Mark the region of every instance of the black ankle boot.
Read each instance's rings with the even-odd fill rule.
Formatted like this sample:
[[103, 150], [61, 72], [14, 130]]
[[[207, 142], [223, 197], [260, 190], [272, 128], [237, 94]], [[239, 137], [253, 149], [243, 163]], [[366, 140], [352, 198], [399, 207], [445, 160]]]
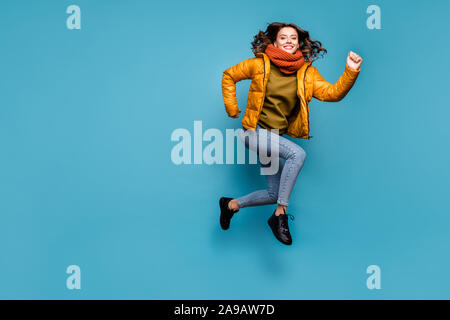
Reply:
[[270, 218], [269, 217], [268, 223], [277, 239], [284, 244], [288, 245], [292, 245], [292, 240], [289, 229], [288, 222], [288, 215], [293, 221], [294, 217], [292, 215], [288, 214], [281, 214], [277, 216], [275, 214], [275, 210], [274, 212]]
[[221, 209], [220, 220], [220, 224], [223, 230], [227, 230], [228, 229], [230, 225], [230, 221], [234, 213], [238, 212], [239, 210], [240, 209], [236, 210], [229, 209], [228, 204], [233, 198], [223, 197], [221, 197], [219, 201], [220, 211]]

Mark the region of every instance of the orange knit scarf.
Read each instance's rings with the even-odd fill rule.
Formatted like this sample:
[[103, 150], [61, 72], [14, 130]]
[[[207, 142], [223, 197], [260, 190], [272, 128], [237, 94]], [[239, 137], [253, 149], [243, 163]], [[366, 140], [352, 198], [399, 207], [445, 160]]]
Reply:
[[297, 71], [303, 65], [305, 61], [303, 56], [301, 50], [297, 50], [294, 54], [287, 52], [280, 48], [276, 47], [272, 44], [269, 44], [266, 48], [265, 52], [269, 57], [274, 64], [279, 67], [280, 71], [287, 74], [291, 74]]

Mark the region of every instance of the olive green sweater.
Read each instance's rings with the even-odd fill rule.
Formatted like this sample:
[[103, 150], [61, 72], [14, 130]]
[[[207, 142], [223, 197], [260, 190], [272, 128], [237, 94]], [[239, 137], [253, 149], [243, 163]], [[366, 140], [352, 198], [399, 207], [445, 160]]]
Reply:
[[280, 71], [278, 67], [271, 62], [270, 71], [263, 107], [257, 123], [262, 127], [266, 129], [279, 129], [279, 133], [280, 135], [285, 133], [288, 126], [288, 119], [291, 114], [299, 105], [299, 101], [297, 95], [297, 77], [296, 72], [288, 75]]

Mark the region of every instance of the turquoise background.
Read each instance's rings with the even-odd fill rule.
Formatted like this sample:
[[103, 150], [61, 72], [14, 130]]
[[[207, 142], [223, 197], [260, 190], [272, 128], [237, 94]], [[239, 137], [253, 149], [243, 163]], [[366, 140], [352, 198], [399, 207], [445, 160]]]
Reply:
[[[223, 1], [127, 1], [123, 0], [15, 1], [0, 3], [0, 255], [0, 299], [446, 299], [450, 298], [449, 161], [450, 117], [448, 79], [449, 70], [448, 1]], [[310, 103], [311, 141], [290, 138], [304, 148], [308, 156], [291, 196], [289, 210], [296, 218], [290, 223], [294, 244], [285, 247], [274, 238], [266, 222], [276, 206], [242, 208], [226, 232], [219, 229], [219, 196], [237, 197], [267, 186], [256, 165], [175, 165], [170, 159], [172, 131], [184, 127], [192, 133], [194, 120], [201, 120], [204, 128], [241, 128], [240, 120], [227, 118], [221, 94], [222, 71], [253, 55], [249, 47], [254, 35], [273, 21], [295, 22], [328, 49], [328, 55], [314, 63], [327, 80], [334, 83], [343, 72], [348, 51], [352, 50], [363, 57], [362, 71], [353, 89], [343, 101], [331, 104], [314, 100]], [[66, 268], [72, 264], [81, 266], [81, 290], [66, 289]], [[66, 29], [67, 7], [73, 3], [81, 7], [81, 30]], [[366, 8], [373, 3], [381, 7], [381, 30], [368, 30]], [[373, 263], [381, 268], [381, 290], [368, 290], [366, 268]], [[237, 84], [238, 105], [244, 112], [250, 80]]]

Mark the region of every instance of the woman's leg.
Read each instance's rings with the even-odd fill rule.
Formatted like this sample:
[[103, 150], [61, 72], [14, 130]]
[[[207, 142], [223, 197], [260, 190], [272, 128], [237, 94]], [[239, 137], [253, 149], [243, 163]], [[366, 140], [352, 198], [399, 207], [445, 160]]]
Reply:
[[[280, 158], [276, 161], [279, 161], [279, 169], [276, 174], [270, 175], [266, 175], [266, 180], [268, 185], [268, 189], [258, 190], [253, 192], [249, 194], [242, 197], [236, 199], [236, 205], [240, 208], [251, 206], [257, 206], [277, 203], [278, 195], [279, 185], [283, 164], [282, 158]], [[261, 166], [270, 166], [270, 163], [266, 165], [260, 163]], [[229, 205], [232, 207], [232, 204]]]
[[279, 137], [279, 153], [280, 157], [286, 159], [284, 167], [281, 174], [279, 190], [277, 202], [280, 205], [284, 206], [288, 206], [288, 202], [297, 178], [304, 164], [306, 157], [306, 153], [303, 148], [288, 139], [283, 137]]
[[[279, 167], [277, 172], [272, 175], [266, 175], [268, 186], [268, 190], [258, 190], [240, 198], [234, 199], [229, 203], [229, 208], [236, 210], [243, 207], [279, 203], [275, 214], [285, 213], [289, 198], [296, 181], [298, 175], [304, 163], [306, 156], [306, 152], [300, 146], [285, 138], [269, 131], [258, 126], [256, 131], [257, 139], [248, 139], [251, 141], [244, 139], [245, 146], [256, 152], [261, 148], [261, 153], [271, 157], [272, 152], [278, 151], [278, 155]], [[265, 144], [260, 142], [260, 137], [267, 139]], [[269, 167], [270, 163], [265, 165], [261, 163], [262, 167]], [[260, 130], [265, 130], [264, 134], [260, 135]], [[286, 159], [284, 164], [282, 159]]]
[[[258, 190], [239, 198], [231, 200], [229, 204], [230, 209], [234, 209], [236, 210], [243, 207], [273, 204], [277, 202], [278, 196], [279, 183], [281, 175], [281, 168], [284, 166], [281, 157], [276, 160], [279, 161], [278, 165], [279, 169], [274, 175], [266, 175], [266, 179], [268, 184], [268, 189]], [[260, 131], [262, 127], [258, 126], [256, 132], [251, 130], [245, 130], [241, 136], [241, 138], [246, 148], [254, 151], [259, 156], [258, 150], [262, 148], [261, 152], [265, 152], [267, 155], [267, 148], [265, 143], [261, 144], [260, 135]], [[263, 167], [270, 167], [270, 163], [264, 164], [259, 161], [257, 162]]]

